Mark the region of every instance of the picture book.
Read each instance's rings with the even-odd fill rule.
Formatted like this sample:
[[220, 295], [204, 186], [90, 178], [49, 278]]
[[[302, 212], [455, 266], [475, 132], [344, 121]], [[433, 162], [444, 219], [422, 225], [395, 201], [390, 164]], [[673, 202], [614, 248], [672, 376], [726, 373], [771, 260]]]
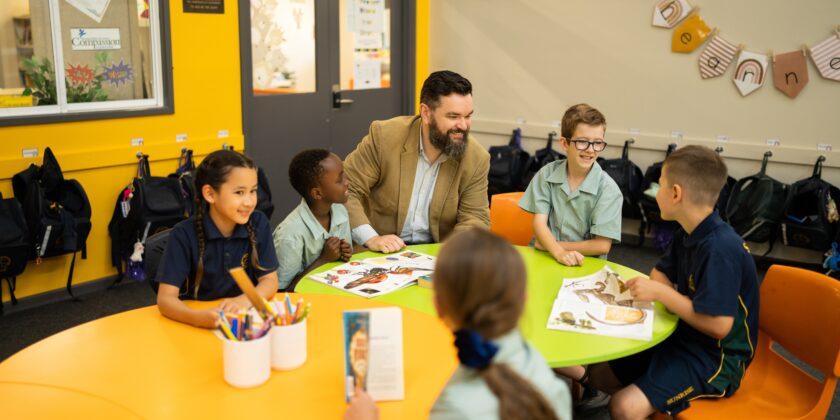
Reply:
[[416, 283], [420, 277], [431, 278], [436, 258], [419, 252], [405, 250], [398, 253], [374, 257], [358, 261], [351, 261], [325, 272], [311, 275], [310, 279], [338, 288], [363, 297], [373, 297], [382, 295]]
[[345, 396], [348, 402], [354, 394], [357, 385], [366, 390], [375, 401], [400, 400], [405, 398], [404, 387], [402, 320], [401, 308], [387, 307], [353, 311], [345, 311], [343, 315], [344, 329], [345, 377]]
[[654, 312], [652, 302], [634, 302], [625, 281], [615, 272], [606, 266], [592, 275], [576, 278], [565, 278], [554, 302], [546, 328], [551, 329], [649, 341], [652, 337]]

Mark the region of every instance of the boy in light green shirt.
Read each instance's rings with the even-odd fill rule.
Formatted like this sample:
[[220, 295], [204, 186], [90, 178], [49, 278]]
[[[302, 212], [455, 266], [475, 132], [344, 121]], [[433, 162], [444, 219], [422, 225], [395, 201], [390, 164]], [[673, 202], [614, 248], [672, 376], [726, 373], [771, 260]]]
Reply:
[[622, 194], [614, 180], [595, 163], [598, 155], [608, 145], [604, 140], [606, 120], [598, 110], [585, 104], [571, 106], [564, 114], [561, 125], [560, 144], [567, 154], [567, 159], [553, 162], [543, 167], [532, 180], [519, 203], [522, 209], [534, 214], [535, 248], [549, 252], [559, 263], [570, 266], [582, 264], [584, 256], [606, 257], [613, 243], [620, 243]]
[[344, 173], [342, 162], [338, 156], [324, 149], [313, 149], [303, 151], [294, 157], [289, 168], [289, 176], [291, 184], [302, 197], [301, 203], [278, 226], [272, 234], [279, 264], [278, 273], [279, 289], [291, 291], [302, 277], [311, 270], [326, 263], [338, 260], [348, 261], [352, 253], [351, 246], [352, 241], [348, 214], [343, 204], [347, 200], [349, 182]]

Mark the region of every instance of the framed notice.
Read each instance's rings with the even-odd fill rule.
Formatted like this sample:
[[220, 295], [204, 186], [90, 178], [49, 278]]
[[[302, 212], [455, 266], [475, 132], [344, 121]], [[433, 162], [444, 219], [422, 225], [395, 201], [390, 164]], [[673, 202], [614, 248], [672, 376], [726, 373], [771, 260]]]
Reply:
[[224, 0], [183, 0], [183, 13], [203, 13], [224, 14]]

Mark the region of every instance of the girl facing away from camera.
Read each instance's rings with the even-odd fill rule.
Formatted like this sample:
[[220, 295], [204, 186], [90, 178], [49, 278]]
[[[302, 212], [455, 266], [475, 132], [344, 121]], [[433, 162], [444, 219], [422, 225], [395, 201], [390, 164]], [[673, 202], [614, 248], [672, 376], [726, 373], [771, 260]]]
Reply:
[[[439, 316], [454, 333], [460, 364], [438, 397], [430, 413], [430, 419], [571, 419], [571, 403], [569, 390], [565, 382], [557, 378], [538, 351], [525, 341], [517, 327], [526, 300], [526, 273], [524, 263], [518, 252], [503, 239], [481, 228], [472, 228], [457, 233], [450, 237], [440, 249], [433, 280], [435, 305]], [[378, 419], [378, 411], [370, 395], [358, 388], [344, 419]]]

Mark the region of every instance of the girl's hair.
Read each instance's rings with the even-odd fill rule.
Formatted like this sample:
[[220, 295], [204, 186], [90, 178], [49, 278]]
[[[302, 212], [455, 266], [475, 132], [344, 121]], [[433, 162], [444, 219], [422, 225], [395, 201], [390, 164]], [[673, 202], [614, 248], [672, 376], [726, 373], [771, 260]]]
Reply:
[[[454, 234], [441, 247], [434, 274], [433, 286], [442, 315], [448, 318], [460, 329], [474, 330], [485, 340], [497, 338], [516, 328], [524, 307], [526, 286], [526, 273], [524, 263], [520, 255], [508, 242], [484, 229], [475, 228]], [[520, 376], [507, 365], [491, 362], [488, 367], [478, 372], [499, 401], [499, 418], [510, 419], [556, 419], [554, 409], [540, 392], [528, 381]]]
[[[218, 150], [207, 155], [196, 169], [194, 181], [196, 193], [195, 198], [195, 211], [194, 220], [198, 242], [198, 264], [195, 278], [193, 282], [193, 294], [196, 299], [204, 272], [203, 260], [205, 252], [205, 235], [203, 222], [205, 214], [207, 203], [202, 194], [202, 186], [208, 185], [218, 192], [222, 185], [226, 182], [231, 171], [235, 168], [257, 169], [254, 162], [249, 158], [242, 154], [232, 150]], [[250, 219], [246, 225], [251, 248], [251, 266], [263, 270], [259, 263], [255, 232]]]

